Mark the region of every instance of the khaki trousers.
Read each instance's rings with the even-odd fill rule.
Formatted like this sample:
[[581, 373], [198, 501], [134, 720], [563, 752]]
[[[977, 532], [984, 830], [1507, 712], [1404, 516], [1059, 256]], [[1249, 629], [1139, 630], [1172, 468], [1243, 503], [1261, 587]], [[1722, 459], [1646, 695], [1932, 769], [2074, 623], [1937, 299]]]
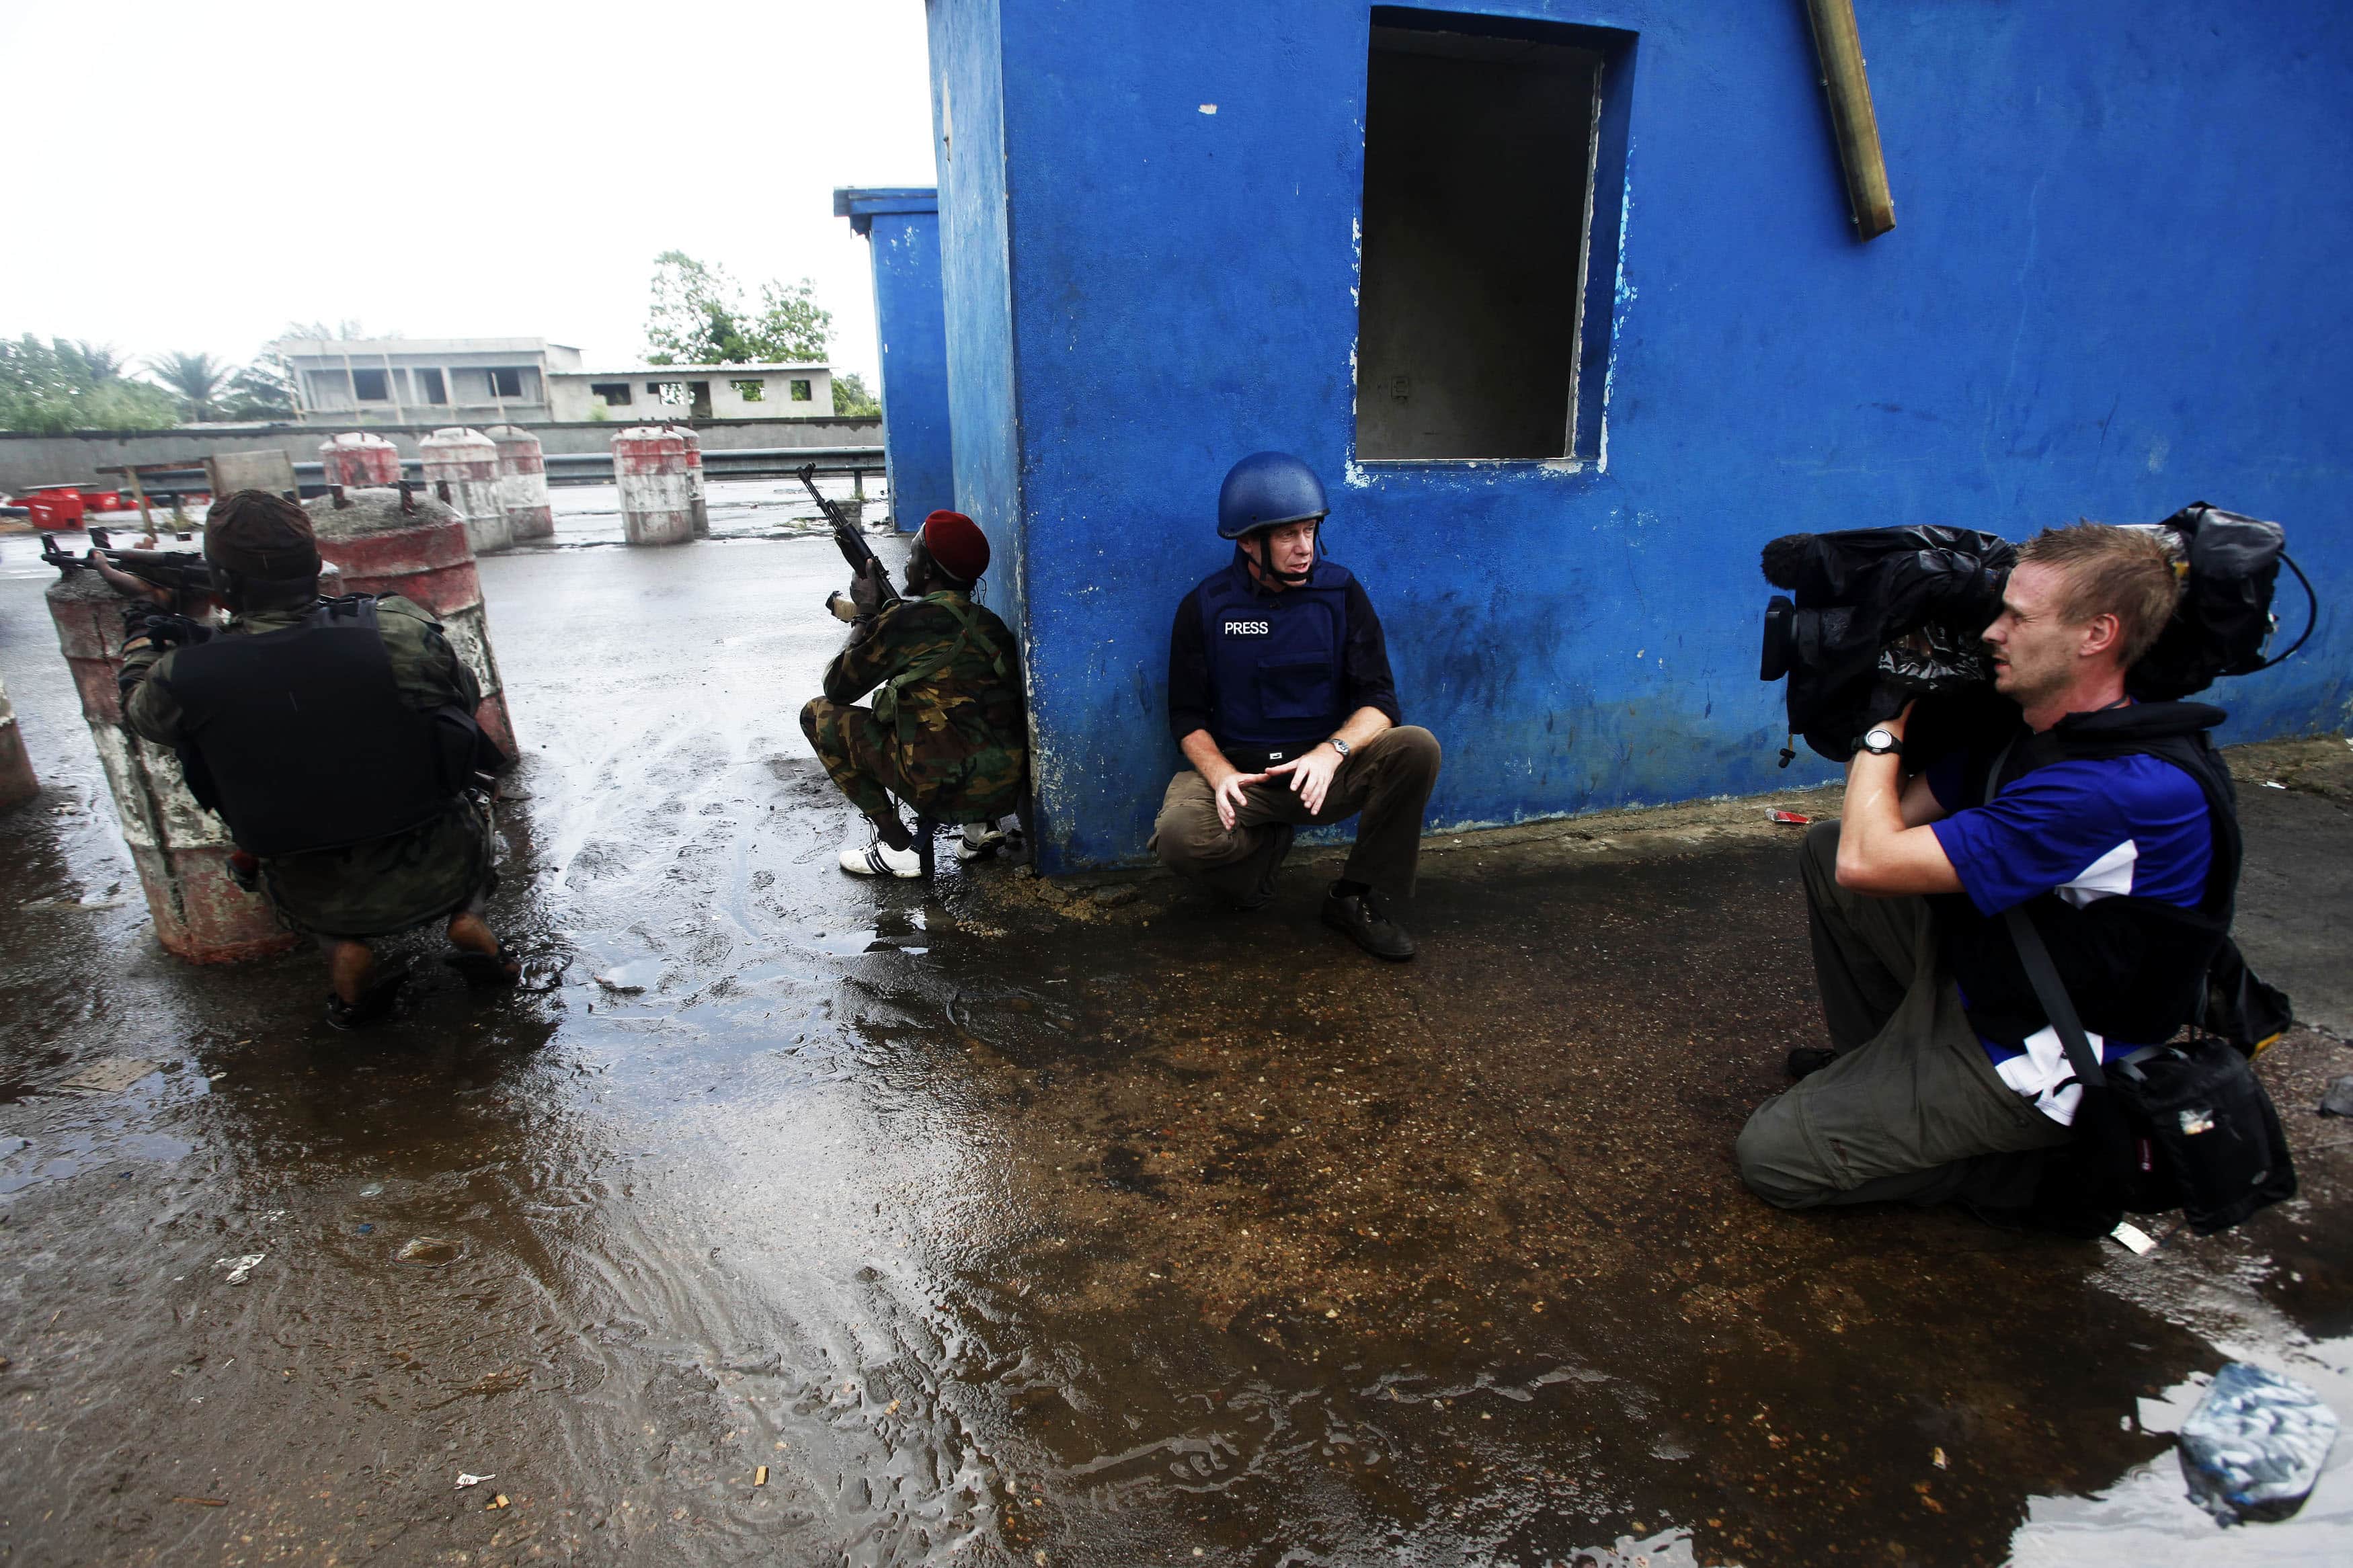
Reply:
[[1834, 875], [1840, 825], [1834, 821], [1810, 828], [1800, 857], [1818, 982], [1835, 1061], [1757, 1108], [1740, 1135], [1736, 1151], [1743, 1181], [1768, 1202], [1788, 1209], [1880, 1200], [1931, 1204], [1957, 1199], [1994, 1207], [2023, 1206], [2043, 1151], [2064, 1143], [2072, 1134], [2000, 1079], [1964, 1013], [1957, 989], [1941, 969], [1934, 913], [1923, 897], [1870, 897], [1838, 887]]
[[1249, 787], [1230, 833], [1219, 819], [1214, 794], [1206, 780], [1190, 767], [1175, 774], [1167, 787], [1149, 847], [1172, 871], [1207, 883], [1240, 900], [1254, 894], [1281, 840], [1272, 825], [1322, 826], [1361, 813], [1358, 833], [1343, 875], [1399, 900], [1411, 897], [1424, 813], [1440, 763], [1440, 744], [1430, 731], [1418, 726], [1397, 726], [1385, 731], [1343, 761], [1320, 812], [1309, 814], [1290, 786], [1290, 774]]

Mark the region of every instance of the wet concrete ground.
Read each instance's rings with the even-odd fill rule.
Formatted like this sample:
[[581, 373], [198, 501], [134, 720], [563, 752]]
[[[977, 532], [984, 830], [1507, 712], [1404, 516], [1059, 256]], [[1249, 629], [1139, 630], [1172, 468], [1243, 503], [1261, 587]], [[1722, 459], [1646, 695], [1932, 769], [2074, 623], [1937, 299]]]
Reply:
[[[2353, 1130], [2309, 1111], [2353, 1047], [2304, 1028], [2263, 1060], [2298, 1152], [2306, 1194], [2224, 1238], [2170, 1234], [2156, 1255], [2005, 1233], [1945, 1212], [1782, 1215], [1746, 1197], [1728, 1161], [1739, 1121], [1818, 1030], [1788, 841], [1748, 802], [1430, 840], [1410, 966], [1377, 966], [1314, 922], [1323, 868], [1303, 857], [1273, 909], [1237, 919], [1155, 879], [1050, 885], [991, 866], [881, 888], [832, 868], [849, 816], [807, 754], [795, 719], [838, 635], [817, 604], [840, 570], [822, 541], [747, 538], [650, 552], [589, 546], [575, 515], [554, 548], [483, 563], [491, 621], [525, 753], [496, 921], [564, 973], [546, 993], [481, 1001], [428, 963], [395, 1023], [357, 1037], [324, 1027], [314, 959], [191, 971], [155, 950], [21, 542], [0, 542], [0, 665], [48, 790], [0, 826], [0, 1560], [16, 1563], [2338, 1563], [2353, 1554], [2353, 1445], [2295, 1521], [2222, 1531], [2187, 1504], [2168, 1436], [2221, 1360], [2243, 1354], [2307, 1381], [2353, 1415], [2353, 1291], [2344, 1243]], [[2353, 1023], [2342, 940], [2353, 845], [2353, 752], [2339, 740], [2242, 756], [2250, 855], [2243, 939], [2328, 1030]], [[111, 1058], [156, 1064], [124, 1087], [80, 1076]]]

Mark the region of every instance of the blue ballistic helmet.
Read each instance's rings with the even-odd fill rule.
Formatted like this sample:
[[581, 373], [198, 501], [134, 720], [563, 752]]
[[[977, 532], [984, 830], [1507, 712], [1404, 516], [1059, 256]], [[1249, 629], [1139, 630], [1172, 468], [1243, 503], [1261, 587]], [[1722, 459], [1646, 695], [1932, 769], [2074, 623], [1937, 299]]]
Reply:
[[1282, 452], [1262, 451], [1242, 458], [1229, 472], [1221, 486], [1219, 500], [1219, 534], [1226, 540], [1237, 540], [1256, 530], [1324, 517], [1329, 510], [1324, 487], [1313, 470], [1299, 458]]

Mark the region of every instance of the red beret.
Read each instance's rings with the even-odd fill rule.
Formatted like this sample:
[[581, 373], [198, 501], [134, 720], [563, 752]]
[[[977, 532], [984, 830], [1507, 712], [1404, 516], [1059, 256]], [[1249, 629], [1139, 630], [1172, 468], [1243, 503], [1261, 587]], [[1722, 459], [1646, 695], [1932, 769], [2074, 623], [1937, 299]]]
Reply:
[[950, 575], [968, 584], [985, 574], [990, 560], [990, 548], [985, 534], [966, 514], [941, 509], [929, 514], [920, 534], [932, 558]]

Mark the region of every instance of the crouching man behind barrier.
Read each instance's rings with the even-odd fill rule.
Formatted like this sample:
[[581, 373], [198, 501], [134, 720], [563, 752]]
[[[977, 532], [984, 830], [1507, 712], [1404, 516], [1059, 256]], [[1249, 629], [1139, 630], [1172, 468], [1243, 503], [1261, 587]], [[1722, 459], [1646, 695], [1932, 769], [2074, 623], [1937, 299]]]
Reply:
[[[2149, 531], [2090, 524], [2047, 531], [2023, 548], [1986, 633], [1997, 689], [2017, 704], [2022, 723], [1989, 747], [1949, 756], [1905, 781], [1905, 714], [1871, 731], [1850, 763], [1843, 821], [1811, 828], [1801, 856], [1814, 961], [1831, 1047], [1791, 1053], [1795, 1086], [1756, 1110], [1737, 1142], [1742, 1179], [1768, 1202], [1792, 1208], [1875, 1200], [1962, 1201], [1985, 1210], [2048, 1211], [2050, 1175], [2083, 1108], [2085, 1137], [2116, 1119], [2109, 1089], [2200, 1015], [2211, 966], [2236, 960], [2227, 940], [2241, 852], [2231, 780], [2205, 733], [2226, 715], [2200, 702], [2131, 700], [2125, 673], [2168, 624], [2181, 590], [2167, 548]], [[2244, 1092], [2262, 1093], [2232, 1053]]]
[[472, 984], [512, 985], [522, 970], [480, 915], [495, 881], [493, 832], [483, 784], [504, 760], [474, 722], [479, 686], [426, 610], [397, 595], [319, 598], [320, 557], [309, 517], [298, 504], [269, 492], [247, 489], [221, 498], [208, 512], [203, 543], [216, 594], [233, 614], [221, 632], [142, 602], [126, 609], [126, 655], [120, 677], [125, 724], [142, 737], [176, 749], [193, 795], [226, 821], [237, 849], [231, 870], [267, 894], [286, 924], [316, 937], [330, 964], [329, 1021], [347, 1028], [387, 1011], [406, 972], [380, 973], [369, 940], [443, 920], [455, 952], [448, 961]]
[[1151, 845], [1165, 866], [1219, 889], [1243, 909], [1266, 903], [1297, 827], [1334, 823], [1362, 813], [1355, 848], [1323, 902], [1322, 920], [1381, 959], [1409, 960], [1416, 946], [1395, 915], [1413, 889], [1424, 810], [1440, 765], [1440, 745], [1428, 730], [1402, 724], [1379, 621], [1365, 591], [1345, 569], [1318, 556], [1318, 531], [1328, 509], [1322, 484], [1299, 458], [1270, 451], [1245, 458], [1230, 470], [1220, 491], [1219, 534], [1237, 542], [1233, 562], [1198, 584], [1178, 605], [1171, 636], [1169, 725], [1189, 766], [1169, 783]]
[[[1026, 715], [1015, 640], [1000, 617], [973, 601], [974, 586], [987, 568], [990, 553], [986, 534], [963, 513], [936, 510], [926, 520], [906, 559], [903, 600], [885, 605], [879, 562], [852, 584], [856, 616], [849, 640], [826, 670], [823, 695], [804, 705], [800, 724], [829, 775], [866, 817], [866, 831], [839, 855], [841, 868], [855, 875], [915, 878], [922, 861], [896, 801], [937, 818], [966, 824], [965, 848], [985, 847], [987, 837], [974, 831], [1019, 809], [1026, 772]], [[853, 705], [870, 690], [876, 692], [871, 708]]]

